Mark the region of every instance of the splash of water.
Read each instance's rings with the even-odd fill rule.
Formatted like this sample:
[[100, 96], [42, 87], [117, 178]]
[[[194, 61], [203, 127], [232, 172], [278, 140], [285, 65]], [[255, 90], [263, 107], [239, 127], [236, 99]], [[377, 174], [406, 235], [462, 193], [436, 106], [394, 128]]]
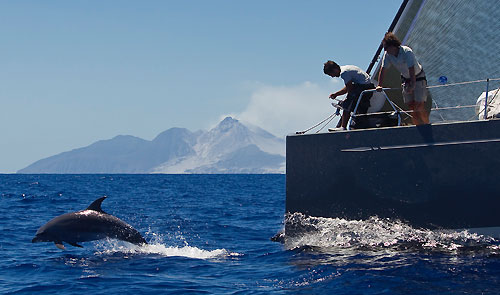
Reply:
[[97, 250], [96, 255], [111, 255], [119, 253], [129, 256], [132, 255], [158, 255], [166, 257], [183, 257], [197, 259], [218, 259], [239, 256], [243, 254], [232, 252], [225, 249], [206, 250], [191, 246], [184, 240], [182, 241], [184, 245], [182, 246], [174, 246], [166, 245], [162, 236], [148, 231], [148, 232], [152, 237], [148, 244], [140, 245], [136, 245], [118, 240], [110, 239], [101, 240], [96, 246]]
[[481, 235], [464, 230], [460, 231], [438, 231], [414, 228], [400, 221], [373, 217], [367, 220], [348, 220], [337, 218], [308, 217], [300, 213], [286, 215], [285, 221], [287, 229], [293, 229], [292, 234], [286, 233], [285, 246], [289, 250], [303, 247], [332, 248], [376, 248], [429, 249], [451, 251], [478, 248], [486, 248], [490, 250], [499, 251], [498, 240], [491, 237]]

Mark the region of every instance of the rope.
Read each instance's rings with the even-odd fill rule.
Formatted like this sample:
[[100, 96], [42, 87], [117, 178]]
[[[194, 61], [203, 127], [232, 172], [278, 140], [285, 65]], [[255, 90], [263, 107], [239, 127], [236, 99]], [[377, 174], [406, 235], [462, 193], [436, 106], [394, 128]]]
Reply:
[[[322, 124], [326, 121], [330, 119], [330, 120], [327, 124], [332, 121], [334, 117], [335, 118], [337, 114], [335, 113], [332, 114], [320, 122], [313, 126], [303, 131], [297, 131], [296, 133], [297, 135], [304, 134], [317, 127]], [[322, 129], [324, 128], [323, 126]]]
[[315, 132], [318, 133], [324, 129], [337, 115], [337, 114], [336, 112], [334, 117], [333, 115], [330, 120], [322, 127], [318, 130]]

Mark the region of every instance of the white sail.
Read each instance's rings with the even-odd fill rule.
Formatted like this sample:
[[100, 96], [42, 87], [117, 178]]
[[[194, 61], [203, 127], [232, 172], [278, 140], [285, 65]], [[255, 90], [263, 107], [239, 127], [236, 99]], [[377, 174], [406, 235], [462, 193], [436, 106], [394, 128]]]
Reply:
[[[402, 42], [412, 48], [425, 71], [429, 86], [487, 79], [500, 77], [500, 0], [409, 0], [395, 28], [394, 32]], [[486, 82], [455, 86], [430, 88], [429, 91], [435, 106], [444, 107], [474, 105], [478, 96], [486, 90]], [[451, 111], [444, 111], [438, 114], [448, 120], [467, 120], [475, 116], [474, 108], [462, 108]], [[400, 84], [399, 74], [393, 73], [390, 77], [390, 87], [396, 87]], [[492, 81], [488, 89], [498, 88], [500, 83], [496, 81]], [[399, 99], [393, 95], [394, 99], [403, 106]], [[428, 102], [428, 108], [432, 107]]]

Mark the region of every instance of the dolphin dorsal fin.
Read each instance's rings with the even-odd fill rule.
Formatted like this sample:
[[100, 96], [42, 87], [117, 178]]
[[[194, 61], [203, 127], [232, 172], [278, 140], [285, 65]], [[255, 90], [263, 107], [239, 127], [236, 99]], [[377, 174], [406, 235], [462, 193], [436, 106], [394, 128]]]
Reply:
[[106, 196], [105, 196], [96, 200], [91, 204], [90, 205], [87, 209], [88, 210], [93, 210], [99, 212], [105, 213], [101, 208], [101, 204], [106, 198]]

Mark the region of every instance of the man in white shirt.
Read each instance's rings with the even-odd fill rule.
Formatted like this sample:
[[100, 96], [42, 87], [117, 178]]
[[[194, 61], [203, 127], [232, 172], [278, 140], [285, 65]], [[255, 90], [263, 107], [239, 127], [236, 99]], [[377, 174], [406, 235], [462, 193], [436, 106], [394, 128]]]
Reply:
[[[341, 122], [341, 128], [345, 130], [350, 117], [350, 114], [354, 109], [357, 103], [359, 97], [362, 91], [370, 89], [375, 89], [375, 87], [371, 81], [369, 75], [357, 66], [350, 65], [340, 66], [336, 63], [329, 60], [324, 65], [324, 73], [332, 77], [339, 77], [343, 79], [345, 86], [340, 90], [328, 96], [332, 99], [335, 99], [336, 97], [347, 93], [347, 98], [342, 102], [343, 112]], [[370, 92], [364, 94], [358, 107], [357, 113], [366, 113], [370, 105], [370, 99], [373, 94], [374, 93]]]
[[417, 60], [411, 48], [401, 45], [401, 41], [391, 32], [386, 33], [382, 42], [385, 51], [382, 60], [382, 66], [380, 70], [377, 91], [381, 91], [384, 79], [386, 69], [392, 65], [400, 72], [403, 84], [403, 97], [404, 101], [410, 108], [413, 112], [411, 113], [413, 125], [429, 124], [429, 115], [425, 109], [425, 103], [428, 95], [426, 78], [422, 67]]

